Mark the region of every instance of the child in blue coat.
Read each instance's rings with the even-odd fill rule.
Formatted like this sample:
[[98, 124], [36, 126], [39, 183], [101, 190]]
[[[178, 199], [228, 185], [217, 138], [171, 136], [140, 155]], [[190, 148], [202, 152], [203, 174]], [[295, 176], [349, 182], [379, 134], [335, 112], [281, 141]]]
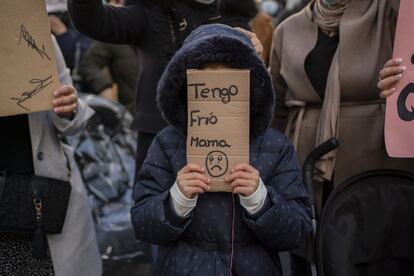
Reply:
[[[164, 117], [169, 125], [157, 135], [152, 144], [138, 177], [134, 192], [135, 205], [131, 211], [132, 221], [137, 238], [160, 246], [155, 269], [157, 275], [282, 275], [278, 252], [297, 248], [307, 237], [311, 230], [309, 200], [302, 181], [301, 172], [293, 146], [287, 138], [277, 131], [268, 127], [274, 112], [274, 93], [268, 72], [247, 36], [236, 30], [224, 25], [213, 24], [200, 27], [190, 35], [168, 65], [159, 83], [157, 100]], [[249, 164], [238, 164], [225, 179], [232, 188], [232, 193], [208, 193], [211, 181], [203, 174], [204, 168], [196, 164], [186, 164], [187, 103], [186, 69], [227, 68], [250, 69], [250, 135]]]

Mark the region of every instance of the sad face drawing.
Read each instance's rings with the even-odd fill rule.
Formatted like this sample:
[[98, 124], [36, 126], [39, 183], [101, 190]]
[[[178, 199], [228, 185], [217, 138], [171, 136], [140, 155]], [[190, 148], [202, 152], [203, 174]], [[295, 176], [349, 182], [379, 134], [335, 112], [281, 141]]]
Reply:
[[214, 177], [218, 177], [222, 176], [226, 173], [228, 169], [228, 165], [229, 165], [227, 156], [224, 152], [220, 151], [212, 151], [207, 155], [206, 160], [206, 167], [208, 172], [210, 176]]

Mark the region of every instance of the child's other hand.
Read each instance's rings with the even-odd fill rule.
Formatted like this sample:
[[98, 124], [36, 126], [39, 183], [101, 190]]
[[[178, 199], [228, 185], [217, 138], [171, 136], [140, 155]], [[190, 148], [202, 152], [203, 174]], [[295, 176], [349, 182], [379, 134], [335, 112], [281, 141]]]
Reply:
[[395, 87], [394, 87], [397, 83], [402, 77], [402, 73], [406, 70], [405, 66], [401, 66], [402, 60], [399, 58], [395, 59], [391, 59], [387, 61], [380, 73], [378, 87], [381, 90], [380, 94], [380, 98], [386, 98], [392, 95], [396, 91]]
[[54, 92], [53, 109], [55, 113], [61, 117], [70, 118], [75, 114], [77, 109], [78, 103], [78, 101], [75, 89], [71, 86], [66, 85], [62, 85]]
[[176, 181], [180, 190], [185, 197], [190, 198], [194, 198], [197, 194], [202, 193], [211, 189], [210, 184], [211, 180], [203, 174], [205, 169], [200, 166], [195, 164], [188, 164], [177, 173], [177, 177]]
[[260, 183], [260, 175], [259, 171], [247, 163], [243, 163], [238, 165], [231, 170], [231, 174], [226, 177], [225, 180], [226, 182], [231, 184], [232, 192], [247, 197], [253, 194], [257, 189]]

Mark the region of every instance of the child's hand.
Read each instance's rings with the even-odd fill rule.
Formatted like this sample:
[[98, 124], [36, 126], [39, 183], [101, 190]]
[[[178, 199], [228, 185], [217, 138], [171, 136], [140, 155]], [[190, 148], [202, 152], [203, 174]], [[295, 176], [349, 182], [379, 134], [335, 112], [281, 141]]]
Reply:
[[54, 97], [53, 104], [54, 112], [61, 117], [71, 118], [76, 112], [78, 103], [77, 102], [77, 97], [75, 89], [71, 86], [65, 85], [61, 85], [54, 93]]
[[378, 85], [378, 88], [381, 90], [380, 95], [381, 98], [386, 98], [392, 95], [396, 90], [394, 86], [395, 86], [398, 81], [402, 78], [402, 74], [406, 69], [405, 67], [401, 65], [402, 60], [398, 58], [399, 59], [391, 59], [387, 61], [380, 73]]
[[201, 166], [193, 164], [188, 164], [177, 173], [177, 177], [176, 181], [180, 190], [185, 197], [190, 198], [194, 198], [197, 194], [202, 193], [211, 189], [210, 184], [211, 180], [203, 174], [204, 170]]
[[253, 194], [257, 189], [260, 183], [260, 174], [258, 170], [248, 164], [244, 163], [238, 165], [231, 170], [231, 174], [225, 178], [225, 182], [231, 183], [232, 192], [247, 197]]

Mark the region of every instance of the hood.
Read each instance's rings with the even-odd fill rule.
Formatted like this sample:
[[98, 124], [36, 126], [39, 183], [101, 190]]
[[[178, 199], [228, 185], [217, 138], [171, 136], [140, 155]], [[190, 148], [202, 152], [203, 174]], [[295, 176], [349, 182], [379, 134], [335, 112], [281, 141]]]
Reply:
[[186, 69], [200, 69], [205, 65], [209, 63], [223, 63], [235, 69], [250, 69], [250, 136], [256, 137], [264, 133], [273, 119], [275, 97], [270, 76], [262, 60], [257, 54], [249, 38], [242, 33], [228, 26], [220, 24], [212, 24], [208, 25], [204, 25], [194, 30], [184, 42], [182, 47], [175, 54], [167, 66], [158, 84], [157, 101], [164, 119], [181, 133], [186, 134], [187, 130], [187, 88]]

